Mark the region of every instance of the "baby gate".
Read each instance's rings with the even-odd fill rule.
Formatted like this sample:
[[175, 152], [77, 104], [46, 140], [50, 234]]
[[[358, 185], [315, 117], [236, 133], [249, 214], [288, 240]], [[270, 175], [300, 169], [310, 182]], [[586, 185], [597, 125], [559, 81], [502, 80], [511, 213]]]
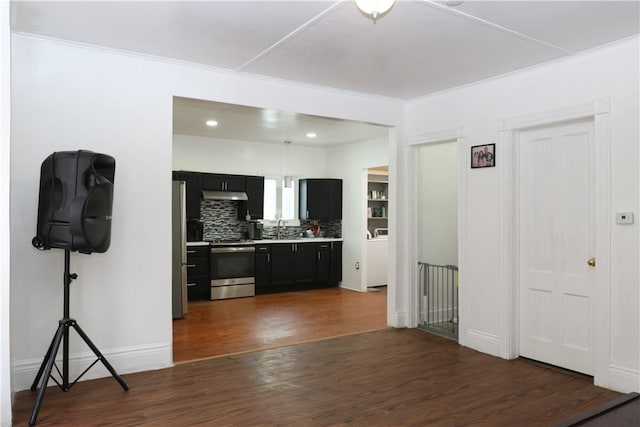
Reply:
[[437, 265], [419, 262], [419, 311], [420, 317], [418, 326], [428, 331], [457, 340], [458, 336], [458, 267], [451, 265]]

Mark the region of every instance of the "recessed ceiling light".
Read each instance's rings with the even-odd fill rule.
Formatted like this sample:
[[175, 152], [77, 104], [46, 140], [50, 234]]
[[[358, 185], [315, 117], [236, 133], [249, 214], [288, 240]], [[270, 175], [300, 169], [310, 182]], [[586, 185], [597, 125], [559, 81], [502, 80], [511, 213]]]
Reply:
[[318, 135], [317, 134], [313, 132], [310, 132], [305, 135], [309, 138], [314, 138]]
[[206, 123], [206, 125], [213, 127], [217, 126], [218, 124], [219, 123], [215, 120], [207, 120]]

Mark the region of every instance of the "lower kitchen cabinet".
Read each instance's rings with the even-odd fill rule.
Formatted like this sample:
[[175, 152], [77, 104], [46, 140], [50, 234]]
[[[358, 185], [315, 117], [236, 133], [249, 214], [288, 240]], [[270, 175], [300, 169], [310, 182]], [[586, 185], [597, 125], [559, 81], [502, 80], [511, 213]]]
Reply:
[[330, 242], [317, 243], [317, 283], [336, 284], [342, 280], [342, 242], [338, 241]]
[[271, 263], [271, 244], [255, 244], [255, 279], [256, 293], [259, 293], [264, 290], [268, 289], [272, 282], [271, 278], [272, 274]]
[[209, 268], [210, 248], [207, 244], [206, 246], [187, 246], [187, 289], [189, 301], [200, 300], [210, 300], [210, 281]]
[[331, 243], [331, 262], [330, 275], [329, 282], [333, 284], [337, 284], [342, 281], [342, 249], [343, 241], [336, 241]]
[[331, 276], [331, 269], [332, 259], [331, 246], [332, 242], [326, 242], [322, 243], [316, 243], [317, 257], [317, 261], [316, 278], [318, 282], [330, 282]]
[[272, 267], [272, 277], [271, 284], [274, 286], [307, 284], [315, 282], [316, 270], [316, 250], [314, 244], [298, 243], [283, 243], [281, 244], [273, 244], [271, 253]]
[[301, 243], [277, 243], [261, 245], [256, 245], [256, 293], [262, 293], [299, 290], [335, 285], [341, 280], [342, 270], [342, 242], [332, 242], [312, 243], [303, 242]]

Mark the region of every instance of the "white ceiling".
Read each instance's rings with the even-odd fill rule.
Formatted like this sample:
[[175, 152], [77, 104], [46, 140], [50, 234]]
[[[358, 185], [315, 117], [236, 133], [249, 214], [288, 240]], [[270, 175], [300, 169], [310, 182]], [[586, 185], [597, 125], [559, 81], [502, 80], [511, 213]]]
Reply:
[[[13, 1], [11, 5], [12, 30], [209, 65], [242, 73], [403, 99], [410, 99], [545, 63], [637, 35], [640, 31], [640, 1], [468, 1], [453, 8], [440, 1], [397, 1], [389, 13], [374, 23], [361, 14], [352, 1], [183, 1], [102, 2]], [[183, 101], [181, 106], [195, 114], [197, 106], [215, 108], [220, 105]], [[198, 130], [185, 128], [184, 132], [203, 136]], [[188, 126], [186, 122], [176, 119], [176, 126]], [[255, 111], [257, 117], [263, 116], [263, 111]], [[342, 142], [327, 140], [323, 144]], [[233, 134], [217, 136], [234, 138]], [[243, 114], [240, 109], [232, 114]]]

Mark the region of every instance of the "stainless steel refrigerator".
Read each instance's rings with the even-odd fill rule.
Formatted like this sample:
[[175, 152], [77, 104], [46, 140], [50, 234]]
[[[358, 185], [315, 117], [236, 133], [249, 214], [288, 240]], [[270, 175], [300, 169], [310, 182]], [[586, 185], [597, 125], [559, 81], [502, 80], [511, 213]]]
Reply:
[[182, 181], [173, 181], [172, 184], [172, 307], [173, 319], [178, 319], [183, 317], [187, 312], [187, 266], [186, 243], [186, 184]]

